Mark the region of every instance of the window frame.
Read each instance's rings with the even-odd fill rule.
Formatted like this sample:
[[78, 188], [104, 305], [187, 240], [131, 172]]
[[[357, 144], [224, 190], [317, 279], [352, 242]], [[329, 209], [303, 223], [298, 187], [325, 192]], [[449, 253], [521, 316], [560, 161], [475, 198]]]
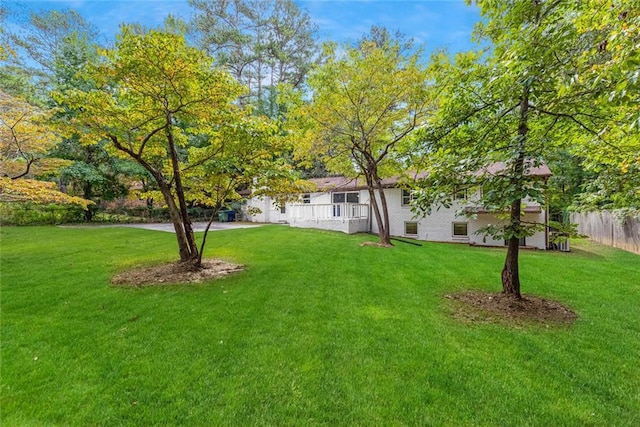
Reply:
[[[469, 223], [467, 222], [459, 221], [455, 221], [453, 222], [452, 223], [452, 238], [457, 239], [468, 239], [469, 237], [469, 228], [468, 230]], [[463, 225], [465, 229], [465, 234], [456, 234], [456, 227], [458, 227]]]
[[[411, 189], [402, 189], [401, 192], [401, 206], [403, 207], [407, 207], [411, 206], [414, 199], [415, 190]], [[404, 201], [408, 199], [408, 202]]]
[[[360, 202], [360, 192], [356, 191], [350, 192], [345, 192], [332, 192], [331, 195], [332, 204], [339, 204], [344, 203], [359, 204]], [[344, 197], [344, 201], [335, 202], [335, 197], [338, 195], [343, 195]], [[355, 195], [357, 200], [355, 202], [353, 201], [349, 201], [349, 195]]]
[[[404, 224], [404, 235], [407, 236], [418, 236], [419, 234], [419, 223], [416, 221], [405, 221]], [[409, 233], [407, 229], [408, 224], [409, 225], [415, 225], [415, 234], [413, 233]]]
[[464, 201], [468, 200], [468, 196], [469, 186], [465, 185], [458, 185], [454, 186], [453, 196], [453, 200], [458, 201]]

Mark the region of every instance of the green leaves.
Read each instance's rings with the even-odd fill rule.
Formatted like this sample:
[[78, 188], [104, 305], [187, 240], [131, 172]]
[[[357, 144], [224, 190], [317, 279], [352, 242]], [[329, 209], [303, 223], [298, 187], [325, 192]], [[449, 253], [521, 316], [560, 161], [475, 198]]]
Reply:
[[276, 182], [293, 182], [289, 167], [275, 161], [285, 147], [276, 125], [263, 117], [253, 116], [250, 109], [238, 107], [237, 99], [246, 90], [225, 71], [213, 66], [213, 60], [202, 51], [188, 45], [183, 35], [158, 31], [145, 32], [124, 26], [114, 48], [103, 52], [102, 59], [83, 70], [85, 80], [96, 82], [96, 88], [78, 89], [56, 94], [56, 98], [73, 112], [73, 119], [66, 127], [77, 134], [85, 145], [95, 145], [107, 141], [110, 147], [136, 161], [152, 176], [158, 191], [145, 191], [145, 196], [155, 199], [161, 198], [167, 206], [175, 227], [182, 261], [200, 260], [202, 247], [198, 250], [188, 215], [188, 204], [198, 204], [218, 208], [239, 197], [236, 191], [269, 182], [271, 191], [277, 191]]
[[103, 61], [89, 66], [84, 73], [86, 79], [98, 82], [98, 89], [85, 91], [76, 89], [56, 96], [77, 111], [77, 115], [73, 127], [77, 129], [82, 128], [83, 141], [94, 144], [104, 138], [116, 138], [118, 142], [129, 154], [152, 160], [165, 155], [163, 129], [171, 128], [177, 144], [183, 146], [188, 144], [188, 135], [209, 134], [216, 124], [226, 121], [234, 108], [231, 103], [243, 91], [228, 74], [212, 67], [212, 60], [199, 50], [188, 46], [182, 36], [154, 31], [141, 35], [124, 26], [115, 48], [104, 52]]
[[[640, 5], [632, 1], [613, 2], [605, 5], [597, 0], [579, 2], [579, 14], [576, 14], [573, 21], [581, 37], [592, 41], [576, 59], [584, 86], [594, 93], [594, 103], [600, 114], [610, 119], [593, 127], [597, 137], [583, 137], [573, 151], [585, 159], [584, 165], [588, 170], [597, 174], [596, 178], [585, 186], [586, 193], [578, 200], [577, 207], [584, 209], [623, 209], [640, 210], [640, 191], [637, 184], [640, 180], [640, 113], [637, 106], [640, 101], [638, 95], [640, 90], [638, 66], [640, 62]], [[575, 90], [575, 85], [569, 85], [570, 90]]]
[[[428, 92], [427, 73], [418, 62], [419, 54], [408, 55], [401, 51], [401, 46], [396, 40], [386, 39], [375, 41], [365, 39], [356, 47], [346, 47], [343, 53], [334, 45], [325, 45], [325, 53], [328, 57], [324, 65], [313, 70], [309, 78], [309, 85], [312, 91], [312, 101], [306, 105], [301, 105], [295, 113], [305, 124], [297, 149], [298, 156], [320, 156], [334, 172], [350, 175], [357, 175], [375, 164], [381, 167], [390, 167], [394, 162], [390, 153], [396, 153], [400, 143], [415, 129], [421, 126], [431, 111], [432, 106]], [[393, 174], [398, 171], [397, 166], [388, 170], [386, 174]]]

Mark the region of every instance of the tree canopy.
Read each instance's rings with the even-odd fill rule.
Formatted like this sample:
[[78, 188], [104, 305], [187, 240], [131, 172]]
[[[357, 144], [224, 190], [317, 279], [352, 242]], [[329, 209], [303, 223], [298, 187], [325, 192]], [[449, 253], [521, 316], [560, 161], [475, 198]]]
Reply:
[[[135, 160], [153, 176], [170, 214], [176, 233], [181, 261], [199, 267], [201, 260], [201, 252], [196, 243], [187, 208], [190, 200], [202, 200], [203, 195], [212, 196], [216, 176], [197, 173], [200, 168], [214, 168], [216, 164], [232, 168], [227, 159], [237, 159], [242, 144], [231, 145], [230, 135], [249, 135], [256, 141], [255, 154], [263, 158], [271, 140], [271, 133], [260, 128], [270, 125], [259, 118], [250, 117], [249, 111], [239, 108], [234, 102], [244, 89], [224, 70], [214, 67], [212, 59], [202, 51], [188, 45], [183, 36], [159, 31], [135, 32], [124, 26], [114, 48], [105, 51], [100, 63], [89, 65], [84, 77], [96, 83], [96, 88], [88, 90], [71, 90], [58, 94], [58, 99], [75, 110], [71, 123], [71, 129], [79, 134], [82, 144], [96, 144], [106, 139], [117, 152]], [[243, 165], [235, 165], [242, 170]]]
[[0, 201], [21, 202], [73, 204], [78, 205], [86, 209], [91, 202], [87, 200], [65, 194], [59, 191], [53, 182], [40, 181], [33, 178], [55, 174], [66, 162], [47, 156], [49, 152], [59, 139], [58, 135], [53, 132], [48, 124], [51, 112], [32, 105], [24, 100], [10, 95], [0, 90], [0, 172], [1, 178]]
[[597, 128], [598, 138], [587, 134], [575, 148], [573, 152], [585, 159], [584, 165], [592, 174], [593, 178], [586, 183], [585, 190], [576, 201], [580, 209], [600, 209], [621, 210], [640, 215], [640, 128], [640, 111], [637, 107], [640, 100], [640, 4], [633, 1], [602, 2], [594, 0], [588, 0], [577, 4], [579, 12], [574, 19], [578, 32], [592, 41], [577, 59], [577, 71], [566, 90], [571, 91], [577, 86], [585, 86], [597, 94], [597, 106], [615, 118]]
[[[74, 56], [82, 56], [84, 51], [90, 50], [97, 37], [97, 30], [76, 11], [68, 10], [27, 11], [17, 5], [11, 5], [4, 10], [13, 15], [18, 24], [8, 28], [0, 34], [0, 41], [11, 53], [0, 59], [0, 76], [2, 80], [0, 87], [14, 95], [20, 95], [32, 102], [46, 103], [49, 98], [49, 91], [60, 83], [59, 79], [63, 74], [68, 76], [77, 70], [63, 58]], [[61, 73], [62, 67], [67, 67], [67, 72]]]
[[302, 125], [297, 141], [296, 151], [298, 156], [321, 159], [331, 172], [353, 177], [363, 176], [366, 181], [382, 244], [390, 244], [389, 225], [389, 216], [381, 179], [396, 175], [405, 169], [403, 162], [409, 136], [426, 121], [433, 107], [430, 97], [426, 71], [421, 64], [418, 52], [408, 53], [400, 42], [386, 31], [378, 29], [379, 37], [373, 39], [363, 38], [357, 46], [343, 46], [344, 52], [332, 43], [325, 46], [326, 62], [312, 71], [309, 77], [308, 84], [311, 90], [311, 100], [301, 104], [292, 114]]
[[285, 0], [272, 1], [268, 0], [189, 0], [189, 4], [196, 9], [193, 20], [195, 37], [198, 45], [216, 58], [216, 63], [227, 68], [237, 81], [249, 87], [249, 92], [243, 95], [243, 102], [256, 106], [258, 112], [275, 117], [278, 111], [276, 98], [277, 86], [282, 83], [297, 88], [301, 87], [309, 70], [318, 59], [318, 48], [314, 35], [317, 29], [310, 16], [293, 1]]
[[[494, 237], [508, 241], [508, 250], [502, 275], [503, 291], [520, 299], [518, 255], [519, 240], [543, 228], [545, 224], [524, 221], [522, 207], [526, 200], [536, 201], [544, 205], [545, 185], [532, 171], [562, 150], [573, 149], [585, 139], [608, 143], [598, 131], [616, 120], [611, 110], [600, 108], [597, 91], [574, 77], [580, 66], [576, 61], [590, 46], [592, 34], [579, 33], [573, 18], [578, 11], [574, 2], [520, 0], [515, 2], [500, 2], [477, 0], [484, 19], [477, 27], [475, 33], [480, 42], [489, 42], [488, 50], [459, 54], [453, 61], [444, 53], [434, 57], [432, 64], [441, 96], [441, 104], [437, 118], [423, 135], [421, 147], [429, 173], [416, 200], [417, 206], [428, 211], [432, 205], [451, 204], [457, 185], [483, 186], [478, 204], [504, 215], [504, 220], [485, 228], [484, 232]], [[491, 165], [500, 164], [499, 174]]]

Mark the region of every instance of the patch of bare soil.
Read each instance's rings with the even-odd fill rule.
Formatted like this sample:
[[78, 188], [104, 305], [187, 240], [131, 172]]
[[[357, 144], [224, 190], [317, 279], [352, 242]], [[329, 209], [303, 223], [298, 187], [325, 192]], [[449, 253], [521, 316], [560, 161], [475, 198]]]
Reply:
[[392, 248], [395, 246], [391, 245], [384, 244], [377, 242], [368, 241], [361, 243], [360, 247], [361, 246], [364, 247], [368, 246], [384, 248]]
[[245, 266], [225, 262], [221, 260], [214, 259], [202, 260], [202, 268], [195, 270], [190, 269], [179, 263], [172, 263], [142, 268], [138, 268], [123, 272], [113, 277], [111, 281], [112, 285], [125, 287], [158, 286], [173, 284], [193, 284], [222, 277], [235, 272], [242, 271]]
[[445, 295], [445, 297], [453, 301], [452, 308], [452, 313], [455, 318], [464, 321], [474, 323], [506, 323], [519, 325], [532, 324], [540, 324], [549, 326], [567, 326], [573, 323], [577, 318], [577, 314], [558, 302], [528, 295], [519, 300], [501, 293], [492, 293], [477, 291], [468, 291], [460, 293]]

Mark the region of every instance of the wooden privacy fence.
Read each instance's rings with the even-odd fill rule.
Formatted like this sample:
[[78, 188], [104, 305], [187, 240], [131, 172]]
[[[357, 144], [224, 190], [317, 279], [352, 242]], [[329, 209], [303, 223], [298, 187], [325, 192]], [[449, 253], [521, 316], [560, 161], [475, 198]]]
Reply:
[[609, 212], [605, 211], [601, 212], [577, 213], [571, 214], [571, 222], [578, 224], [578, 233], [587, 236], [597, 242], [640, 254], [640, 219], [626, 218], [623, 223], [617, 218]]

